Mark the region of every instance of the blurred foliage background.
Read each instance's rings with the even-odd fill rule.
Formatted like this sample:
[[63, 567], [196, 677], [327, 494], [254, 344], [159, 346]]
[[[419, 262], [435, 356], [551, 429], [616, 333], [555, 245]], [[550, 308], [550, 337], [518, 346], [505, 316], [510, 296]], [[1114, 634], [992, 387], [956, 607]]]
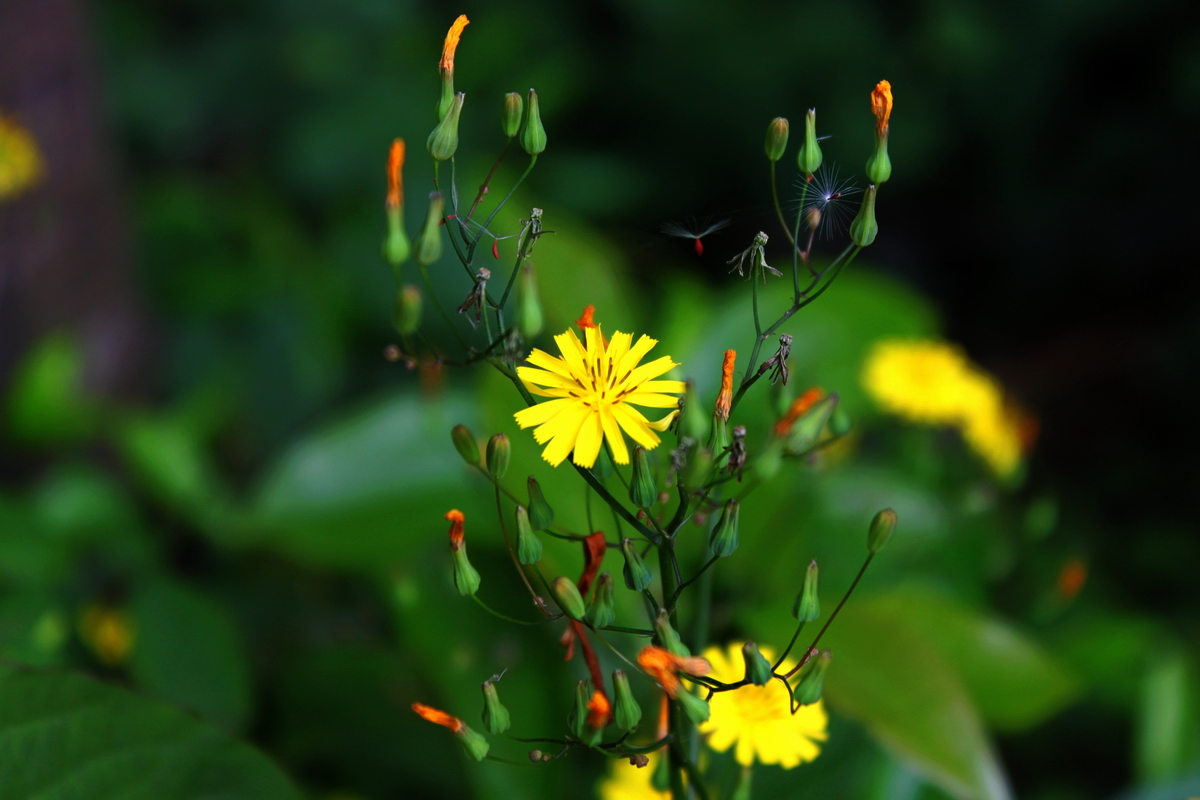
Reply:
[[[868, 92], [881, 77], [893, 83], [892, 178], [879, 200], [880, 238], [827, 295], [795, 319], [794, 381], [839, 391], [860, 432], [853, 453], [789, 471], [784, 488], [744, 506], [743, 550], [718, 575], [718, 632], [778, 642], [806, 560], [819, 559], [829, 608], [857, 568], [866, 519], [883, 504], [899, 511], [902, 532], [831, 634], [832, 739], [819, 760], [796, 771], [764, 770], [758, 789], [772, 797], [1176, 798], [1200, 792], [1194, 455], [1200, 320], [1188, 225], [1200, 92], [1200, 26], [1186, 1], [725, 3], [721, 2], [511, 3], [455, 8], [400, 0], [8, 1], [0, 8], [0, 111], [28, 127], [44, 152], [43, 184], [0, 205], [0, 655], [8, 665], [67, 667], [108, 681], [5, 667], [0, 679], [0, 738], [52, 777], [113, 749], [93, 796], [142, 780], [157, 798], [194, 796], [204, 781], [227, 780], [242, 797], [588, 797], [601, 765], [582, 757], [533, 769], [464, 765], [451, 737], [433, 735], [406, 707], [419, 698], [474, 720], [477, 682], [509, 666], [502, 693], [524, 735], [558, 731], [574, 681], [549, 630], [503, 630], [452, 594], [446, 576], [443, 511], [462, 507], [487, 592], [512, 578], [490, 537], [487, 485], [467, 473], [448, 443], [454, 423], [514, 438], [514, 475], [538, 474], [563, 518], [584, 526], [574, 478], [548, 469], [510, 419], [517, 397], [484, 367], [425, 377], [384, 361], [394, 288], [379, 254], [387, 145], [395, 135], [409, 139], [408, 226], [417, 228], [432, 173], [419, 147], [432, 126], [441, 36], [460, 11], [472, 18], [457, 57], [457, 86], [467, 94], [460, 173], [470, 192], [498, 149], [501, 93], [536, 86], [551, 144], [497, 231], [537, 204], [551, 230], [535, 254], [551, 330], [561, 330], [591, 301], [606, 324], [650, 332], [711, 395], [722, 350], [750, 342], [746, 287], [725, 274], [724, 260], [773, 223], [762, 137], [767, 121], [817, 107], [827, 158], [855, 176], [872, 147]], [[881, 418], [856, 383], [869, 342], [894, 335], [950, 338], [995, 375], [1041, 422], [1022, 481], [998, 486], [954, 436]], [[697, 259], [689, 243], [658, 234], [662, 222], [733, 218]], [[78, 748], [40, 748], [18, 732], [39, 714], [53, 720]], [[466, 287], [447, 258], [436, 283], [456, 299]], [[561, 572], [579, 568], [575, 550], [549, 548]], [[32, 786], [5, 784], [0, 798], [28, 797]]]

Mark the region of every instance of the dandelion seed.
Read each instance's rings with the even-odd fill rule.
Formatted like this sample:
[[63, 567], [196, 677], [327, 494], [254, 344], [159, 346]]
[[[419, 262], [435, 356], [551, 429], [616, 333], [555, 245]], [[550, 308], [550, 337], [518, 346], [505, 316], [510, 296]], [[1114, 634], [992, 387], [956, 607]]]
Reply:
[[686, 225], [679, 223], [666, 223], [660, 228], [663, 234], [674, 237], [694, 240], [694, 245], [697, 256], [703, 256], [703, 238], [728, 226], [731, 220], [727, 218], [712, 224], [707, 225], [702, 228], [694, 223], [690, 225]]
[[838, 233], [853, 215], [848, 199], [862, 192], [850, 179], [842, 180], [835, 165], [826, 164], [813, 173], [811, 181], [807, 182], [807, 192], [804, 197], [801, 213], [822, 238], [829, 238]]

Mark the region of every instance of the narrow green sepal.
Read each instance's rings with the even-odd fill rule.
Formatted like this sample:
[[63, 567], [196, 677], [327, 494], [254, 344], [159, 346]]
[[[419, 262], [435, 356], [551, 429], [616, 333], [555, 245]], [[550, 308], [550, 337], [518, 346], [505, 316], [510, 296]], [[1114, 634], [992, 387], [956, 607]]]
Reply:
[[443, 120], [454, 101], [455, 95], [454, 88], [453, 73], [448, 70], [441, 70], [441, 84], [439, 98], [435, 107], [436, 118], [439, 123]]
[[756, 686], [764, 686], [772, 679], [772, 665], [760, 652], [753, 641], [747, 641], [742, 648], [746, 670], [745, 674], [747, 679]]
[[820, 615], [820, 607], [818, 595], [818, 579], [819, 571], [817, 563], [814, 559], [807, 567], [802, 589], [793, 605], [792, 616], [802, 623], [816, 620]]
[[650, 586], [653, 580], [653, 573], [641, 558], [636, 549], [636, 543], [632, 540], [627, 538], [622, 540], [621, 548], [624, 559], [623, 575], [626, 586], [630, 589], [641, 593]]
[[656, 502], [658, 493], [654, 481], [653, 475], [648, 463], [648, 458], [645, 450], [641, 445], [634, 447], [633, 456], [632, 478], [629, 488], [629, 497], [635, 506], [645, 509], [650, 507]]
[[540, 486], [534, 477], [530, 475], [528, 482], [529, 503], [528, 508], [530, 523], [535, 532], [549, 529], [554, 519], [554, 511], [545, 499]]
[[716, 456], [720, 456], [730, 444], [726, 420], [718, 414], [714, 414], [712, 418], [708, 447], [711, 452]]
[[470, 757], [476, 761], [481, 761], [485, 759], [489, 750], [489, 743], [483, 735], [463, 724], [456, 734], [458, 739]]
[[597, 579], [592, 600], [586, 612], [585, 619], [589, 624], [596, 628], [604, 628], [613, 623], [615, 619], [615, 604], [613, 592], [613, 581], [609, 572], [603, 572]]
[[541, 558], [543, 550], [543, 544], [532, 529], [527, 510], [519, 504], [516, 508], [517, 546], [518, 560], [525, 565], [537, 563]]
[[739, 528], [740, 505], [738, 499], [730, 499], [726, 503], [718, 520], [710, 536], [709, 545], [713, 555], [724, 558], [735, 552], [739, 544]]
[[614, 716], [617, 727], [626, 732], [632, 732], [638, 727], [643, 712], [635, 699], [627, 675], [620, 669], [613, 671], [612, 675], [615, 699], [614, 706]]
[[493, 734], [500, 734], [506, 731], [511, 725], [510, 714], [507, 708], [500, 702], [496, 687], [492, 681], [486, 681], [481, 685], [484, 697], [484, 709], [482, 713], [482, 720], [487, 731]]

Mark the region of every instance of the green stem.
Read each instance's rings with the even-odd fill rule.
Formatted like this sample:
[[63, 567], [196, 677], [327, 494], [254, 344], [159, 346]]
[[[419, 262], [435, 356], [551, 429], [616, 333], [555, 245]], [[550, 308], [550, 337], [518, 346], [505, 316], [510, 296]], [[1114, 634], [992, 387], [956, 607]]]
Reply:
[[477, 594], [472, 594], [472, 599], [487, 611], [498, 618], [512, 623], [531, 626], [541, 624], [544, 622], [552, 621], [549, 618], [537, 621], [524, 621], [513, 618], [506, 615], [493, 609], [484, 602]]
[[484, 230], [486, 230], [496, 215], [512, 196], [513, 194], [530, 172], [537, 160], [537, 155], [532, 155], [529, 165], [513, 185], [508, 193], [505, 197], [493, 210], [483, 224], [479, 233], [475, 237], [469, 246], [467, 255], [469, 260], [473, 258], [475, 250], [483, 235]]
[[800, 621], [788, 645], [772, 667], [772, 672], [777, 671], [781, 665], [786, 659], [798, 638], [806, 623], [805, 621]]

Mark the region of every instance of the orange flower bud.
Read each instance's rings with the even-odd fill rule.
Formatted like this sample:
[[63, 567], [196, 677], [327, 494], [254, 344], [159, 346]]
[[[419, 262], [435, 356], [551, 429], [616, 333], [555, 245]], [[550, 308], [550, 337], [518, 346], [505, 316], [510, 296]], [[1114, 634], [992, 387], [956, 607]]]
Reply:
[[452, 25], [445, 38], [443, 50], [439, 66], [441, 70], [448, 72], [452, 74], [454, 69], [454, 60], [456, 49], [459, 43], [463, 29], [470, 23], [467, 17], [464, 13], [458, 17]]
[[452, 509], [443, 516], [452, 523], [449, 531], [449, 535], [452, 551], [458, 551], [463, 544], [465, 535], [464, 526], [465, 518], [462, 512], [456, 509]]
[[1086, 581], [1087, 569], [1083, 561], [1077, 557], [1073, 557], [1062, 568], [1058, 576], [1057, 583], [1058, 594], [1063, 601], [1070, 601], [1079, 593]]
[[890, 81], [884, 80], [878, 83], [871, 95], [872, 110], [877, 119], [877, 130], [881, 135], [887, 131], [893, 104]]
[[725, 352], [722, 370], [721, 388], [716, 402], [715, 415], [726, 422], [729, 418], [733, 391], [733, 378], [737, 352], [731, 349]]
[[786, 436], [797, 419], [802, 416], [824, 397], [824, 390], [819, 387], [811, 387], [792, 403], [786, 415], [777, 422], [774, 429], [776, 436]]
[[586, 720], [587, 726], [594, 729], [600, 729], [606, 727], [609, 721], [611, 713], [611, 705], [605, 694], [599, 690], [595, 690], [587, 704], [588, 713]]
[[399, 209], [403, 203], [402, 170], [405, 158], [405, 141], [401, 138], [395, 138], [390, 150], [387, 169], [388, 185], [387, 199], [386, 203], [389, 209]]
[[637, 660], [642, 669], [663, 688], [667, 695], [673, 698], [677, 696], [681, 684], [677, 674], [682, 673], [698, 676], [707, 674], [713, 670], [710, 663], [702, 657], [688, 656], [678, 656], [661, 647], [651, 645], [646, 647], [639, 653]]
[[576, 324], [580, 329], [589, 328], [597, 328], [598, 326], [594, 320], [594, 314], [595, 310], [594, 305], [589, 304], [583, 311], [581, 317], [577, 319]]
[[461, 720], [445, 712], [418, 702], [414, 702], [411, 707], [413, 711], [426, 720], [438, 725], [444, 726], [456, 734], [462, 731], [465, 726]]

